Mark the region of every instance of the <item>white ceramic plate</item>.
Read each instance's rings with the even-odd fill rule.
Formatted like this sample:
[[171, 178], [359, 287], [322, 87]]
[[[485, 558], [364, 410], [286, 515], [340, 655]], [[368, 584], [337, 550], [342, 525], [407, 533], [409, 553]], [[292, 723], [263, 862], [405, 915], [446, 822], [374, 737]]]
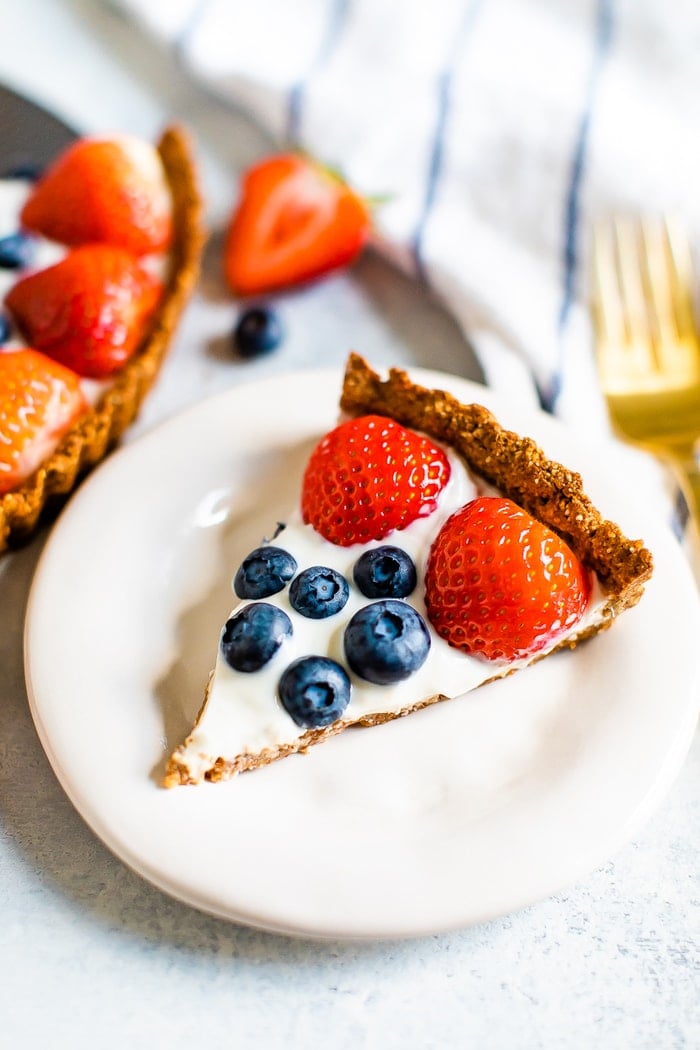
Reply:
[[591, 497], [635, 536], [642, 534], [656, 556], [656, 574], [641, 604], [606, 633], [574, 653], [558, 655], [516, 676], [384, 727], [348, 732], [326, 744], [225, 784], [165, 790], [158, 786], [166, 755], [186, 734], [198, 708], [221, 628], [232, 603], [230, 579], [239, 560], [298, 497], [301, 471], [312, 444], [334, 423], [341, 377], [335, 372], [299, 373], [233, 389], [176, 417], [109, 459], [72, 500], [50, 538], [33, 583], [26, 628], [26, 667], [31, 707], [39, 735], [61, 784], [84, 819], [119, 858], [164, 891], [210, 913], [264, 928], [307, 935], [372, 937], [420, 934], [475, 923], [523, 906], [569, 884], [599, 864], [636, 831], [669, 787], [686, 753], [697, 713], [696, 656], [700, 625], [696, 592], [674, 538], [653, 515], [638, 509], [612, 458], [583, 448], [546, 416], [526, 416], [466, 381], [413, 370], [419, 380], [452, 388], [461, 399], [487, 402], [506, 424], [536, 437], [552, 455], [583, 471]]

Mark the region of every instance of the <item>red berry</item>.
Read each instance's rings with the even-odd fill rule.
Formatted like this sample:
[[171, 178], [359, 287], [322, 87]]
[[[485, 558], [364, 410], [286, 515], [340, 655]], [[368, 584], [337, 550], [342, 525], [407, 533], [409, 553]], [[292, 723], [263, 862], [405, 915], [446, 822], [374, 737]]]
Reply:
[[124, 135], [109, 139], [80, 139], [61, 154], [35, 185], [21, 213], [22, 226], [68, 246], [100, 242], [120, 246], [138, 255], [161, 251], [168, 247], [172, 236], [171, 199], [162, 163], [155, 147], [139, 138]]
[[87, 407], [81, 390], [79, 378], [72, 372], [32, 348], [0, 353], [0, 495], [8, 492], [34, 472], [53, 450], [63, 434]]
[[568, 632], [583, 616], [590, 594], [590, 579], [582, 564], [560, 537], [511, 501], [500, 497], [478, 497], [451, 516], [442, 527], [431, 548], [426, 572], [425, 597], [428, 616], [436, 632], [455, 648], [493, 660], [514, 660], [535, 654]]
[[247, 171], [243, 180], [240, 200], [231, 218], [224, 251], [224, 266], [226, 278], [233, 291], [242, 295], [259, 294], [309, 281], [347, 265], [357, 257], [368, 239], [371, 227], [371, 215], [367, 203], [336, 174], [302, 155], [287, 153], [266, 158]]
[[344, 422], [324, 437], [312, 453], [304, 475], [302, 491], [302, 518], [330, 542], [342, 546], [382, 539], [392, 531], [403, 529], [417, 518], [427, 516], [434, 511], [439, 494], [449, 478], [450, 469], [446, 454], [428, 439], [385, 417], [369, 415]]
[[162, 284], [127, 251], [107, 245], [87, 245], [69, 252], [59, 263], [19, 280], [10, 290], [5, 301], [30, 344], [85, 377], [100, 378], [111, 374], [123, 365], [138, 347], [161, 295]]

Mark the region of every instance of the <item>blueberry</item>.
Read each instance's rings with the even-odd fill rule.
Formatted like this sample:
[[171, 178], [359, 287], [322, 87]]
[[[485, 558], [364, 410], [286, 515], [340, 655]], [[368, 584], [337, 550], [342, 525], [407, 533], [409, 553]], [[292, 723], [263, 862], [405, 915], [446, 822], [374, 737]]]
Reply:
[[344, 639], [345, 655], [351, 669], [363, 679], [380, 685], [389, 684], [403, 680], [419, 669], [427, 658], [431, 643], [428, 629], [421, 615], [405, 602], [389, 599], [365, 605], [352, 618], [346, 628]]
[[291, 554], [281, 548], [270, 545], [266, 545], [255, 549], [245, 558], [237, 572], [233, 584], [236, 595], [241, 598], [257, 599], [267, 597], [283, 590], [296, 571], [297, 563]]
[[239, 354], [245, 358], [252, 358], [266, 354], [277, 348], [282, 341], [284, 333], [282, 324], [278, 315], [271, 307], [252, 307], [245, 311], [239, 319], [234, 332], [234, 343]]
[[35, 241], [31, 236], [20, 231], [0, 238], [0, 269], [20, 269], [30, 266], [34, 258]]
[[344, 577], [334, 569], [322, 566], [314, 566], [302, 571], [290, 584], [289, 599], [293, 608], [303, 616], [313, 619], [322, 619], [338, 613], [345, 605], [349, 596], [349, 586]]
[[308, 656], [293, 661], [281, 676], [278, 689], [280, 701], [287, 712], [298, 726], [306, 728], [318, 728], [330, 725], [341, 717], [348, 705], [351, 693], [350, 679], [341, 665], [326, 657]]
[[385, 545], [367, 551], [361, 555], [354, 567], [353, 574], [355, 582], [364, 596], [371, 598], [404, 598], [412, 593], [417, 583], [417, 575], [413, 561], [406, 552], [395, 546]]
[[285, 639], [292, 636], [292, 623], [284, 611], [268, 603], [259, 602], [248, 605], [226, 621], [221, 638], [220, 647], [223, 658], [233, 669], [243, 672], [255, 672], [268, 663], [279, 649]]
[[6, 342], [9, 338], [12, 330], [10, 321], [6, 314], [0, 312], [0, 344]]
[[30, 162], [25, 162], [16, 164], [0, 173], [0, 178], [5, 179], [20, 179], [28, 181], [36, 181], [41, 175], [43, 170], [40, 165]]

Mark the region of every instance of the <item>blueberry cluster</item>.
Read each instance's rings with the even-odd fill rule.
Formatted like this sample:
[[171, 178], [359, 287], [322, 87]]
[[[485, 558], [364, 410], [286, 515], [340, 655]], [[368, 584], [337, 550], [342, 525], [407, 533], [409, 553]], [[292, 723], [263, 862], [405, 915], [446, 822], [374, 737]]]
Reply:
[[[266, 544], [253, 550], [243, 561], [234, 578], [234, 589], [239, 598], [254, 600], [227, 621], [221, 636], [221, 652], [228, 665], [240, 672], [256, 672], [270, 661], [293, 631], [291, 619], [281, 608], [260, 600], [280, 592], [289, 584], [289, 603], [300, 615], [312, 619], [324, 619], [340, 612], [349, 600], [350, 585], [343, 575], [328, 566], [312, 566], [297, 573], [297, 561], [281, 547]], [[344, 654], [349, 668], [358, 676], [374, 684], [388, 685], [405, 679], [420, 668], [428, 656], [431, 638], [424, 620], [414, 608], [402, 600], [412, 593], [418, 581], [415, 566], [409, 555], [398, 547], [385, 545], [364, 552], [353, 566], [353, 582], [364, 596], [373, 600], [353, 614], [344, 632]], [[278, 687], [279, 701], [296, 724], [307, 729], [328, 726], [342, 716], [350, 701], [351, 681], [345, 668], [329, 657], [309, 656], [294, 660], [282, 674]]]
[[[23, 230], [19, 229], [0, 238], [0, 270], [22, 270], [31, 266], [35, 260], [36, 241], [31, 235]], [[2, 173], [2, 179], [34, 179], [38, 177], [39, 172], [33, 168], [25, 167], [16, 167]], [[11, 334], [11, 324], [8, 316], [0, 311], [0, 344], [7, 342]]]

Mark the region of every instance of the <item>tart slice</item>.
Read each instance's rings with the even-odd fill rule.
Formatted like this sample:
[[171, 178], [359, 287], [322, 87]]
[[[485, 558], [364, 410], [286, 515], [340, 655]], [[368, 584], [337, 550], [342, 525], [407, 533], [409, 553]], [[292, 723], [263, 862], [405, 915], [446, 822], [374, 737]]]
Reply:
[[[183, 128], [167, 127], [156, 147], [122, 135], [104, 142], [80, 139], [40, 180], [22, 211], [21, 221], [32, 237], [42, 237], [62, 255], [51, 267], [20, 275], [4, 299], [26, 344], [38, 354], [32, 365], [38, 376], [42, 354], [50, 359], [41, 387], [54, 383], [55, 361], [77, 371], [85, 387], [93, 385], [81, 411], [48, 441], [49, 432], [34, 435], [35, 443], [14, 458], [32, 469], [15, 478], [15, 461], [0, 476], [0, 551], [31, 537], [46, 509], [68, 495], [86, 472], [100, 462], [132, 422], [155, 379], [197, 277], [204, 240], [202, 205], [192, 149]], [[25, 405], [15, 377], [20, 370], [6, 363], [0, 379], [0, 392], [6, 400], [0, 407], [0, 438], [12, 430], [14, 418], [38, 412], [33, 393]], [[112, 295], [111, 301], [97, 303], [90, 299], [92, 286]], [[115, 337], [107, 347], [101, 333], [107, 315]], [[39, 411], [55, 421], [55, 411], [42, 400]], [[2, 347], [3, 360], [18, 348]], [[90, 329], [91, 314], [103, 310]], [[95, 163], [94, 156], [99, 149], [107, 150]], [[138, 172], [135, 184], [129, 184], [132, 171]], [[87, 362], [81, 371], [78, 360]]]
[[345, 417], [313, 450], [300, 483], [300, 505], [236, 569], [233, 586], [239, 601], [222, 629], [215, 666], [193, 730], [167, 761], [165, 786], [222, 780], [308, 748], [349, 727], [378, 725], [505, 676], [564, 647], [572, 647], [611, 625], [620, 613], [637, 603], [652, 572], [652, 556], [640, 541], [627, 539], [617, 525], [604, 519], [586, 496], [579, 475], [548, 459], [533, 441], [504, 429], [482, 405], [463, 405], [448, 393], [416, 386], [405, 372], [393, 368], [384, 381], [355, 353], [349, 357], [340, 402]]

